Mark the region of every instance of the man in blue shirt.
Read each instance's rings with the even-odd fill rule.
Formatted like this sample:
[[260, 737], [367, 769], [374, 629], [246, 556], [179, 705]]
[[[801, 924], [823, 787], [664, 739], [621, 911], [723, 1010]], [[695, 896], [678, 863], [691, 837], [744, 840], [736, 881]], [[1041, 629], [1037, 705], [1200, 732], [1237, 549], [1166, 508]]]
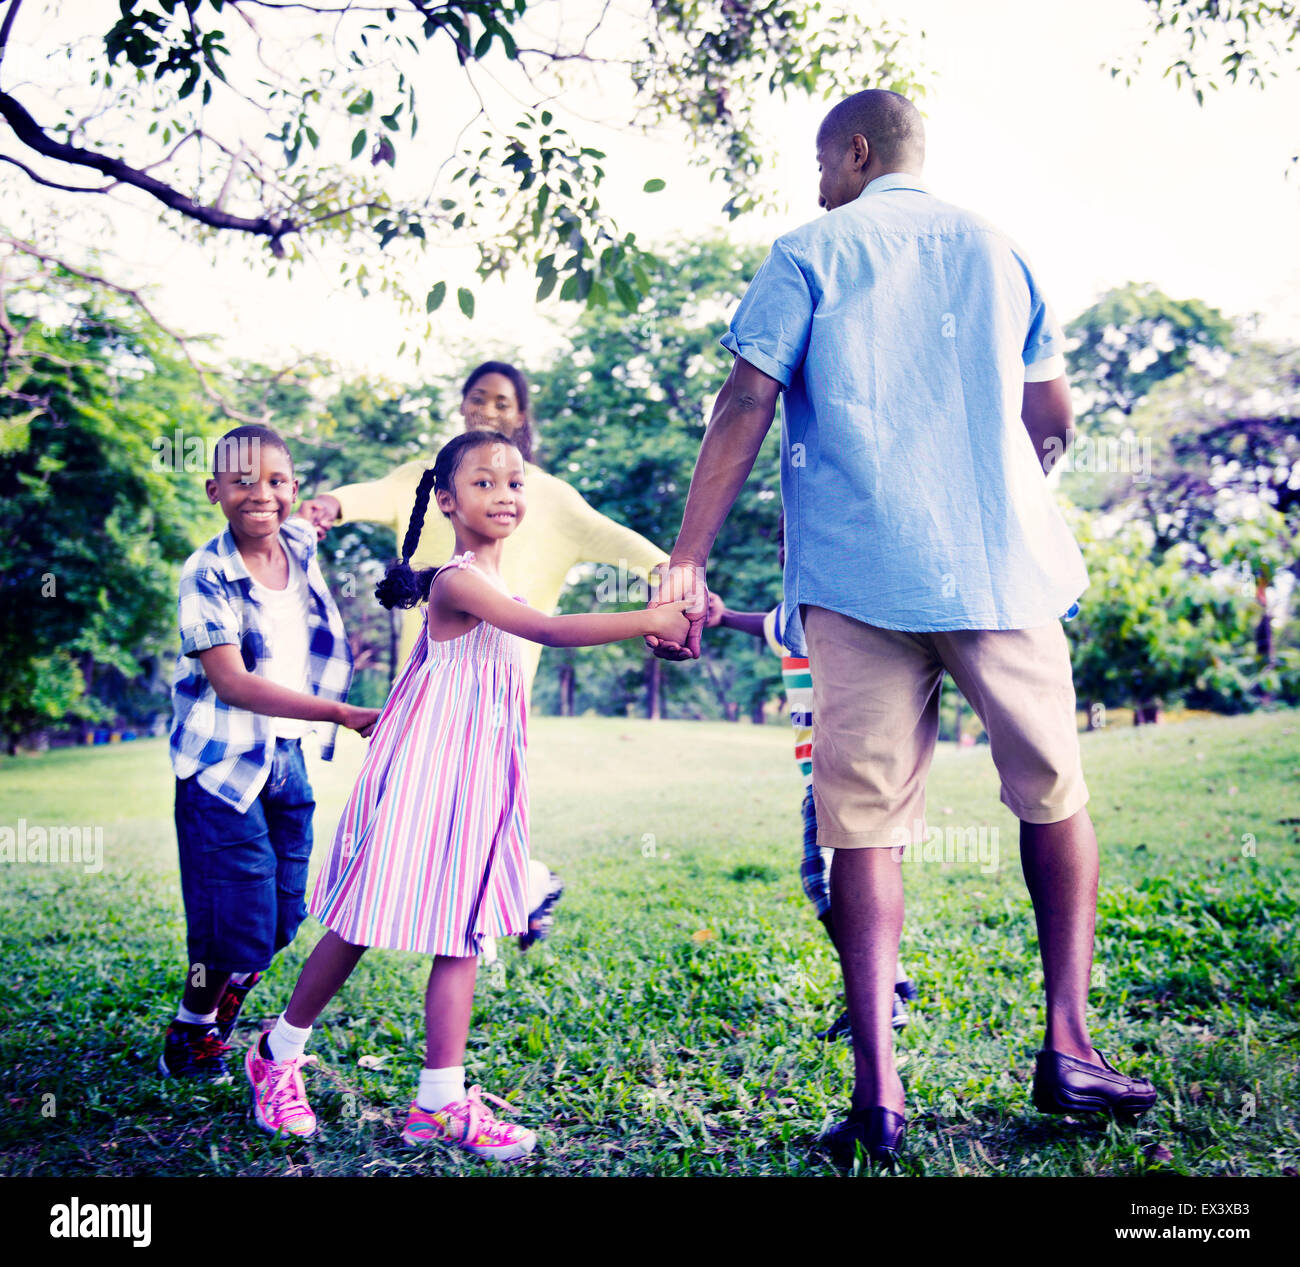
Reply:
[[1037, 1059], [1033, 1101], [1043, 1111], [1139, 1114], [1155, 1101], [1152, 1085], [1117, 1073], [1091, 1045], [1085, 1016], [1093, 946], [1099, 856], [1080, 765], [1070, 660], [1059, 618], [1088, 585], [1082, 558], [1046, 485], [1045, 474], [1065, 449], [1072, 423], [1061, 330], [1020, 251], [986, 220], [934, 198], [921, 179], [925, 139], [918, 111], [897, 93], [867, 90], [842, 101], [825, 117], [816, 139], [823, 217], [778, 239], [740, 304], [723, 343], [737, 357], [703, 440], [676, 545], [662, 578], [660, 600], [695, 597], [699, 609], [686, 647], [649, 641], [665, 659], [698, 657], [708, 552], [750, 469], [784, 392], [781, 472], [786, 531], [786, 642], [803, 632], [813, 673], [817, 726], [812, 758], [820, 844], [834, 849], [832, 900], [855, 1042], [856, 1078], [850, 1115], [828, 1138], [836, 1160], [850, 1162], [859, 1144], [882, 1163], [895, 1160], [904, 1133], [903, 1088], [894, 1065], [890, 1019], [903, 904], [901, 861], [905, 846], [925, 840], [924, 783], [937, 734], [940, 679], [946, 669], [984, 721], [1006, 803], [1021, 821], [1021, 860], [1036, 915], [1045, 975], [1047, 1038]]

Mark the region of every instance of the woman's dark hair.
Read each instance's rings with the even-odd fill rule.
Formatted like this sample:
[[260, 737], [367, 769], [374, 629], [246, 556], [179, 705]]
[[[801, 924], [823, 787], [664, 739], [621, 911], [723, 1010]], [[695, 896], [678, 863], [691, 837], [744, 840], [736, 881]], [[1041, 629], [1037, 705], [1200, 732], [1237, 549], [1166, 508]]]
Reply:
[[480, 364], [470, 373], [461, 390], [462, 401], [467, 397], [476, 383], [488, 374], [501, 374], [510, 380], [513, 386], [522, 422], [512, 441], [526, 461], [532, 462], [535, 439], [530, 411], [528, 382], [523, 373], [511, 364], [498, 361], [489, 361]]
[[383, 578], [376, 587], [376, 598], [386, 608], [410, 608], [427, 599], [435, 568], [423, 569], [417, 573], [409, 565], [422, 533], [430, 492], [453, 491], [454, 478], [467, 452], [483, 446], [501, 444], [522, 451], [514, 438], [501, 432], [476, 429], [455, 436], [440, 449], [431, 468], [426, 469], [419, 482], [408, 528], [402, 543], [401, 557], [389, 565]]

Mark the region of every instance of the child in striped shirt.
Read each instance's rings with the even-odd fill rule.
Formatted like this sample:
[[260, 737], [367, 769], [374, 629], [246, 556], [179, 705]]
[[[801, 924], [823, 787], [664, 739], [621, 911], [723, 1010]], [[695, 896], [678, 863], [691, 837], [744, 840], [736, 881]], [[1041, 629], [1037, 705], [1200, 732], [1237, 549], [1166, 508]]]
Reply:
[[[710, 592], [706, 626], [732, 628], [763, 639], [771, 651], [782, 658], [782, 674], [795, 743], [795, 760], [804, 783], [802, 814], [804, 829], [800, 874], [802, 886], [833, 944], [837, 946], [833, 924], [829, 884], [829, 870], [834, 850], [818, 848], [812, 768], [813, 718], [813, 685], [807, 656], [790, 652], [779, 639], [785, 624], [784, 602], [767, 612], [742, 613], [729, 610], [719, 595]], [[902, 1028], [908, 1021], [907, 1002], [915, 997], [915, 991], [901, 965], [897, 967], [893, 1014], [893, 1028]], [[819, 1037], [828, 1040], [849, 1036], [851, 1029], [847, 1010], [843, 1010]], [[779, 546], [779, 560], [784, 566], [784, 542], [782, 533]]]

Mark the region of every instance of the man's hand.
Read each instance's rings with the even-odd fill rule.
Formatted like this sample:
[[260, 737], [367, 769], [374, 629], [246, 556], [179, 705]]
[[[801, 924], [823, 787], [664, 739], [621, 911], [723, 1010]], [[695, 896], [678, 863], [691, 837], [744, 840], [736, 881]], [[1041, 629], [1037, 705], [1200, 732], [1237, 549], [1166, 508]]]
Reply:
[[645, 637], [646, 644], [658, 658], [678, 661], [699, 658], [701, 635], [707, 614], [708, 594], [704, 566], [676, 563], [656, 565], [654, 572], [658, 585], [656, 596], [647, 606], [653, 608], [671, 602], [685, 600], [689, 603], [684, 613], [689, 621], [689, 630], [685, 645], [650, 636]]
[[323, 493], [313, 498], [302, 501], [295, 513], [311, 522], [316, 530], [318, 541], [322, 540], [341, 513], [341, 506], [337, 498], [327, 493]]

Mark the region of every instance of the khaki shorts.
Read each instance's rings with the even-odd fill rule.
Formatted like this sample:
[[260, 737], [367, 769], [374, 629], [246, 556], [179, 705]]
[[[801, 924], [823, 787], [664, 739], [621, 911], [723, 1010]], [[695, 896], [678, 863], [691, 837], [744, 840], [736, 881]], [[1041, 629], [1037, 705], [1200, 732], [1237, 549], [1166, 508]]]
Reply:
[[824, 608], [805, 606], [802, 611], [814, 692], [813, 782], [820, 846], [835, 848], [898, 846], [924, 838], [925, 780], [938, 734], [941, 673], [945, 668], [984, 724], [1002, 785], [1001, 800], [1022, 820], [1040, 825], [1068, 819], [1089, 799], [1081, 768], [1072, 673], [1066, 638], [1059, 622], [1031, 629], [1005, 631], [903, 632], [874, 627]]

